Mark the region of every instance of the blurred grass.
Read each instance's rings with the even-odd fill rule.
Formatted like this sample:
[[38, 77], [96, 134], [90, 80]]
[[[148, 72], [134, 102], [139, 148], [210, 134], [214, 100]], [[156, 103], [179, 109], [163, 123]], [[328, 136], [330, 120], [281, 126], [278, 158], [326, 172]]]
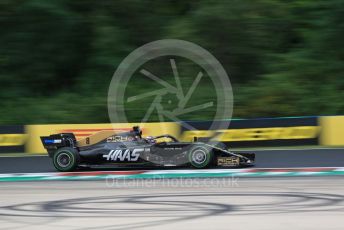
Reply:
[[[134, 49], [148, 42], [166, 38], [182, 39], [193, 42], [209, 50], [221, 63], [227, 71], [233, 84], [234, 98], [234, 117], [244, 118], [259, 117], [344, 114], [344, 105], [342, 101], [344, 94], [344, 51], [342, 43], [344, 39], [344, 5], [342, 0], [293, 0], [289, 1], [275, 0], [251, 1], [247, 0], [213, 1], [196, 0], [192, 1], [158, 1], [120, 0], [116, 1], [66, 0], [2, 0], [0, 4], [0, 124], [64, 123], [82, 123], [109, 122], [107, 110], [107, 92], [112, 75], [121, 61]], [[160, 86], [138, 73], [126, 87], [126, 96], [152, 91]], [[187, 106], [193, 106], [214, 100], [214, 88], [205, 77]], [[129, 120], [138, 121], [142, 119], [151, 101], [149, 99], [126, 104], [126, 113]], [[197, 68], [185, 60], [180, 60], [178, 66], [185, 91], [189, 88], [197, 74]], [[167, 60], [162, 58], [161, 62], [147, 63], [147, 69], [174, 85], [169, 65], [162, 64]], [[204, 110], [182, 116], [181, 119], [192, 120], [206, 120], [214, 118], [215, 106]], [[165, 95], [163, 105], [168, 110], [172, 110], [178, 101], [174, 95]], [[148, 121], [158, 120], [157, 114], [153, 114]]]

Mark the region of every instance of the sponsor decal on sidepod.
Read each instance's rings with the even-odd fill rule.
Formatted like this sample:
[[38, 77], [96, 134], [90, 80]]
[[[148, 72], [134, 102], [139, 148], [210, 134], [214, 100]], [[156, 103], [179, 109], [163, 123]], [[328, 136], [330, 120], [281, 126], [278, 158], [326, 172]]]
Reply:
[[133, 149], [131, 152], [129, 149], [125, 149], [111, 150], [108, 154], [104, 154], [103, 157], [104, 159], [105, 157], [107, 161], [137, 161], [140, 155], [140, 153], [144, 152], [144, 148], [139, 148], [137, 149]]

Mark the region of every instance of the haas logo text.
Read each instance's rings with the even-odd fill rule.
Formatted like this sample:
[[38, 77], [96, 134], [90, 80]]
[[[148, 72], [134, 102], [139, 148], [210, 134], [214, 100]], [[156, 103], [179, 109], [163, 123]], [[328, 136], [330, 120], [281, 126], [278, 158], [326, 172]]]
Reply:
[[103, 154], [103, 158], [106, 158], [107, 161], [137, 161], [140, 155], [140, 153], [144, 151], [143, 147], [142, 149], [133, 149], [131, 152], [129, 149], [121, 150], [123, 149], [115, 150], [111, 150], [108, 154], [104, 155]]

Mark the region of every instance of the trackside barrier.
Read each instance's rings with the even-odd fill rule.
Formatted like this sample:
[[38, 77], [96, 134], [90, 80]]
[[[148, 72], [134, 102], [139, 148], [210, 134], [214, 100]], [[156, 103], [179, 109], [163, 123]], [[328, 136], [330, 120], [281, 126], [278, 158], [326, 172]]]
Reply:
[[320, 139], [319, 144], [325, 146], [344, 146], [344, 116], [322, 116], [324, 117], [319, 117], [319, 123], [322, 128], [321, 136]]
[[[192, 141], [195, 136], [202, 140], [221, 141], [232, 147], [286, 146], [311, 145], [336, 146], [344, 146], [344, 116], [323, 116], [321, 117], [303, 117], [281, 118], [249, 119], [237, 119], [232, 120], [228, 129], [216, 130], [208, 130], [211, 125], [212, 121], [191, 121], [179, 123], [170, 122], [156, 123], [143, 123], [145, 124], [133, 123], [103, 124], [88, 124], [32, 125], [22, 126], [20, 125], [0, 126], [0, 153], [9, 153], [24, 152], [36, 154], [39, 153], [46, 153], [40, 141], [40, 136], [63, 132], [73, 132], [78, 140], [79, 140], [96, 132], [109, 129], [122, 130], [129, 130], [136, 125], [140, 125], [143, 131], [146, 136], [153, 136], [168, 133], [177, 137], [183, 141]], [[193, 126], [196, 130], [190, 130], [183, 128]], [[187, 127], [182, 124], [187, 122]]]
[[[213, 122], [209, 121], [197, 121], [183, 122], [188, 125], [182, 125], [181, 130], [181, 139], [185, 141], [191, 141], [195, 135], [202, 140], [219, 141], [224, 143], [231, 147], [247, 147], [270, 146], [283, 146], [318, 145], [321, 128], [318, 123], [318, 117], [298, 117], [294, 118], [275, 118], [253, 119], [235, 119], [231, 121], [228, 129], [216, 130], [209, 130]], [[192, 126], [195, 130], [190, 130], [183, 128]]]
[[24, 145], [26, 142], [27, 135], [24, 132], [24, 126], [22, 125], [1, 125], [0, 128], [0, 154], [3, 153], [9, 153], [24, 152]]

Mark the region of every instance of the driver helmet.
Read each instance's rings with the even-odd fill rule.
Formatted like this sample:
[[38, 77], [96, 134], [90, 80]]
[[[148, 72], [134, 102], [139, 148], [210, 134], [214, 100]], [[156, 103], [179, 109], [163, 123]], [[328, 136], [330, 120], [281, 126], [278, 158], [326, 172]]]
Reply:
[[147, 142], [151, 144], [155, 144], [156, 142], [157, 141], [153, 138], [155, 137], [149, 136], [147, 137], [146, 138]]

